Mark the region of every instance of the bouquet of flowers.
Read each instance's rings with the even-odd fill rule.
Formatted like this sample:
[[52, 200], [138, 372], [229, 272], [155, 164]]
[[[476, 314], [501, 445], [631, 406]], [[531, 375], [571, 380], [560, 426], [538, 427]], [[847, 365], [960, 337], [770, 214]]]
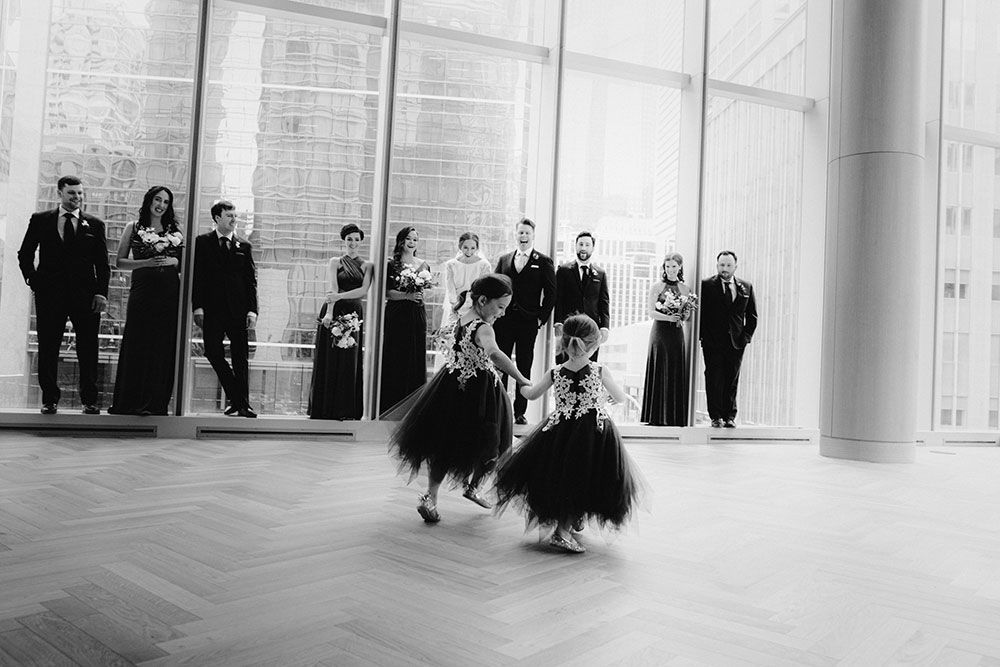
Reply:
[[162, 255], [169, 256], [176, 256], [177, 252], [183, 245], [183, 236], [178, 232], [170, 232], [163, 234], [158, 233], [152, 229], [143, 227], [137, 231], [139, 238], [148, 251], [154, 256]]
[[339, 315], [335, 318], [325, 317], [323, 324], [329, 328], [331, 333], [331, 347], [346, 349], [356, 346], [357, 342], [354, 337], [360, 330], [363, 321], [359, 319], [356, 313], [351, 312]]
[[675, 315], [679, 317], [677, 324], [679, 327], [683, 321], [689, 318], [697, 308], [698, 298], [696, 294], [690, 293], [681, 295], [668, 290], [658, 297], [655, 306], [656, 310], [667, 315]]
[[443, 354], [447, 354], [454, 344], [455, 330], [455, 323], [449, 323], [444, 325], [432, 333], [432, 340], [434, 349]]
[[411, 293], [418, 293], [437, 285], [430, 271], [425, 269], [418, 272], [409, 267], [405, 267], [395, 276], [396, 287], [399, 291]]

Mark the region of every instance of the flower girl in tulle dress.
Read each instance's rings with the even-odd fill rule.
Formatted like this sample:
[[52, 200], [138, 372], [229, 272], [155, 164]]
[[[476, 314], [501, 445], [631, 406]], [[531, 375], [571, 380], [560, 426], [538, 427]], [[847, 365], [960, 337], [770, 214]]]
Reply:
[[549, 544], [564, 551], [579, 553], [585, 550], [572, 533], [582, 531], [585, 522], [590, 521], [617, 529], [622, 527], [631, 514], [642, 485], [634, 463], [623, 447], [620, 434], [605, 410], [610, 397], [620, 403], [628, 399], [606, 369], [588, 359], [600, 343], [600, 332], [595, 322], [586, 315], [576, 315], [566, 319], [562, 331], [561, 345], [569, 360], [550, 371], [542, 381], [520, 390], [527, 399], [536, 399], [554, 386], [555, 409], [523, 440], [512, 454], [502, 459], [497, 469], [498, 514], [511, 504], [525, 512], [528, 526], [555, 526]]
[[[459, 318], [447, 351], [446, 363], [420, 392], [391, 436], [390, 449], [400, 461], [400, 470], [409, 469], [411, 481], [425, 463], [428, 471], [428, 491], [420, 496], [417, 510], [426, 523], [435, 523], [441, 520], [437, 505], [439, 487], [446, 476], [465, 487], [464, 497], [488, 509], [491, 505], [478, 491], [481, 481], [492, 469], [498, 457], [509, 450], [512, 440], [512, 408], [510, 400], [500, 383], [498, 369], [512, 376], [522, 385], [529, 382], [497, 346], [492, 324], [503, 314], [511, 299], [512, 289], [510, 278], [497, 274], [489, 274], [474, 281], [469, 291], [472, 307]], [[466, 300], [464, 291], [456, 301], [456, 309]]]

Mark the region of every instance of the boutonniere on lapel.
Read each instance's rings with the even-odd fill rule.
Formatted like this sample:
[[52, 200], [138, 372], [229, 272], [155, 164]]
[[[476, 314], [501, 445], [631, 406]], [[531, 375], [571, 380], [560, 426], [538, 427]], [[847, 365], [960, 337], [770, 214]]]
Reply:
[[241, 247], [241, 243], [237, 240], [235, 238], [233, 244], [234, 250], [239, 250]]
[[79, 226], [80, 226], [80, 229], [85, 231], [89, 230], [89, 225], [87, 221], [81, 218]]
[[743, 284], [737, 282], [737, 294], [740, 296], [744, 297], [748, 297], [748, 294]]

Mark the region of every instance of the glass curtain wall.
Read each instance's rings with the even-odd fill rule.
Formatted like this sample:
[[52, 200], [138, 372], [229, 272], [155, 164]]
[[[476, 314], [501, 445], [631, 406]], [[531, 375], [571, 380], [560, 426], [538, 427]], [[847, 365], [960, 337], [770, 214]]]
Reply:
[[[202, 131], [197, 232], [204, 233], [214, 229], [209, 210], [214, 200], [227, 199], [235, 203], [240, 218], [236, 234], [250, 241], [257, 269], [259, 315], [250, 346], [250, 402], [263, 415], [303, 415], [307, 413], [318, 315], [329, 286], [326, 269], [331, 256], [341, 253], [340, 228], [354, 222], [367, 234], [359, 255], [369, 258], [382, 35], [309, 17], [296, 19], [222, 3], [212, 12], [206, 102]], [[187, 376], [190, 413], [218, 414], [224, 406], [224, 395], [213, 370], [204, 357], [200, 330], [193, 323]], [[347, 9], [364, 9], [372, 3], [336, 3]]]
[[[0, 5], [2, 58], [0, 144], [0, 225], [3, 235], [3, 275], [0, 293], [0, 334], [5, 342], [0, 351], [0, 407], [35, 408], [41, 403], [37, 380], [37, 339], [33, 299], [18, 270], [17, 253], [31, 212], [58, 206], [56, 182], [61, 175], [78, 174], [85, 188], [84, 211], [106, 221], [108, 249], [113, 254], [126, 224], [137, 219], [144, 192], [152, 185], [166, 185], [175, 193], [174, 207], [182, 219], [188, 204], [193, 85], [200, 3], [196, 0], [108, 0], [99, 3], [70, 0], [19, 2], [5, 1]], [[99, 402], [106, 407], [111, 403], [120, 340], [127, 309], [130, 272], [112, 269], [108, 307], [99, 332]], [[68, 323], [60, 354], [59, 383], [63, 390], [62, 407], [79, 407], [75, 339]]]
[[944, 430], [992, 430], [1000, 426], [1000, 72], [995, 65], [1000, 48], [1000, 6], [988, 0], [965, 0], [961, 2], [945, 2], [942, 108], [944, 125], [940, 169], [941, 184], [938, 238], [938, 273], [934, 428]]
[[[16, 254], [30, 212], [54, 206], [56, 177], [77, 171], [87, 187], [87, 210], [109, 221], [109, 254], [127, 222], [136, 219], [142, 195], [151, 184], [171, 187], [181, 219], [195, 206], [193, 235], [211, 230], [210, 205], [221, 197], [236, 203], [240, 234], [252, 242], [258, 271], [260, 315], [251, 344], [251, 403], [264, 415], [303, 416], [307, 410], [318, 313], [328, 287], [327, 264], [341, 250], [340, 227], [355, 222], [366, 232], [360, 255], [384, 259], [398, 230], [412, 224], [421, 237], [418, 253], [439, 277], [464, 230], [480, 234], [480, 252], [491, 264], [512, 247], [514, 222], [527, 213], [539, 222], [538, 248], [554, 247], [556, 262], [571, 261], [575, 234], [586, 229], [597, 237], [595, 260], [610, 272], [613, 334], [601, 357], [641, 402], [649, 324], [645, 300], [664, 253], [702, 229], [698, 260], [707, 274], [721, 246], [740, 253], [742, 275], [757, 284], [762, 321], [744, 370], [742, 419], [747, 423], [786, 424], [792, 421], [794, 345], [796, 249], [800, 210], [802, 113], [710, 93], [705, 123], [705, 179], [702, 218], [679, 219], [679, 173], [700, 167], [698, 154], [681, 155], [683, 96], [694, 95], [682, 63], [685, 40], [685, 11], [698, 2], [567, 0], [561, 3], [502, 0], [401, 1], [393, 99], [384, 99], [387, 4], [381, 0], [287, 2], [280, 12], [226, 0], [212, 2], [203, 111], [192, 109], [201, 3], [196, 0], [50, 0], [34, 3], [2, 1], [0, 88], [0, 227], [4, 251], [0, 289], [0, 321], [7, 343], [0, 352], [0, 406], [20, 409], [38, 406], [32, 298], [17, 269]], [[801, 95], [805, 12], [801, 2], [715, 0], [710, 26], [710, 77], [718, 82]], [[192, 325], [180, 347], [185, 365], [182, 412], [218, 415], [225, 399], [204, 357], [200, 330]], [[102, 405], [109, 404], [131, 277], [114, 271], [109, 311], [101, 330]], [[552, 59], [555, 6], [565, 9], [561, 112], [555, 119]], [[441, 285], [425, 295], [426, 335], [436, 331], [446, 306]], [[66, 334], [60, 384], [72, 402], [76, 385], [71, 331]], [[369, 328], [363, 350], [366, 387], [377, 383], [378, 335]], [[189, 202], [191, 131], [197, 117], [201, 123], [197, 195]], [[374, 247], [380, 169], [388, 170], [386, 219]], [[702, 406], [700, 354], [695, 347], [696, 405]], [[424, 365], [429, 374], [440, 361], [428, 342]], [[391, 103], [392, 136], [381, 136], [383, 116]], [[384, 295], [370, 292], [368, 312], [384, 307]], [[554, 146], [559, 157], [555, 177], [547, 164]], [[632, 408], [621, 408], [616, 418], [634, 421]], [[390, 161], [380, 164], [384, 139]], [[554, 182], [558, 201], [546, 199]], [[560, 125], [557, 147], [550, 135]]]
[[[740, 423], [763, 425], [794, 425], [796, 337], [799, 296], [795, 288], [801, 269], [798, 258], [802, 213], [801, 209], [803, 113], [710, 94], [706, 109], [701, 261], [704, 277], [714, 274], [718, 251], [733, 250], [739, 258], [737, 276], [753, 283], [759, 319], [753, 341], [746, 351], [741, 371], [738, 401]], [[709, 31], [709, 71], [712, 79], [781, 93], [801, 95], [804, 89], [804, 66], [806, 7], [804, 2], [767, 2], [759, 0], [730, 0], [712, 3]], [[708, 421], [702, 359], [699, 351], [696, 368], [695, 422]]]
[[[678, 222], [677, 215], [681, 91], [667, 83], [666, 73], [680, 76], [684, 17], [684, 2], [635, 1], [611, 4], [591, 0], [568, 2], [565, 35], [567, 53], [562, 85], [557, 184], [556, 264], [575, 265], [575, 236], [586, 230], [595, 236], [594, 263], [606, 271], [610, 298], [610, 335], [600, 352], [599, 362], [612, 371], [627, 393], [642, 405], [651, 322], [646, 301], [652, 285], [658, 278], [664, 254], [675, 249]], [[620, 421], [639, 422], [638, 410], [630, 403], [614, 407], [613, 416]], [[661, 75], [662, 83], [649, 83]]]

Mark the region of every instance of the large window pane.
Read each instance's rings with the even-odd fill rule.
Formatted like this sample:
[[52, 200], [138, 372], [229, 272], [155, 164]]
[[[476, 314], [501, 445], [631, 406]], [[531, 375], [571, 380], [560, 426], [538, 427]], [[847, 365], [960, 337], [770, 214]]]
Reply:
[[712, 78], [790, 94], [804, 94], [806, 12], [806, 0], [788, 0], [780, 2], [766, 2], [759, 0], [712, 0], [709, 33], [709, 74]]
[[[1000, 208], [1000, 178], [993, 148], [945, 141], [945, 154], [968, 155], [968, 160], [943, 161], [938, 259], [941, 272], [939, 281], [937, 331], [938, 346], [935, 395], [937, 405], [935, 426], [951, 429], [959, 428], [981, 430], [991, 428], [991, 401], [1000, 397], [1000, 389], [991, 370], [995, 357], [993, 338], [1000, 334], [1000, 304], [994, 297], [1000, 274], [1000, 242], [994, 235], [995, 211]], [[971, 365], [970, 358], [991, 361]]]
[[612, 3], [601, 0], [570, 0], [566, 5], [566, 50], [678, 72], [681, 68], [684, 19], [684, 0], [624, 0]]
[[[665, 251], [673, 250], [676, 237], [680, 91], [568, 71], [564, 78], [560, 143], [560, 167], [558, 183], [557, 263], [575, 261], [575, 235], [588, 230], [597, 238], [593, 261], [607, 271], [611, 306], [611, 329], [608, 342], [601, 348], [599, 361], [610, 369], [629, 394], [641, 404], [651, 322], [647, 313], [647, 297], [652, 283], [657, 280]], [[638, 421], [639, 415], [630, 403], [613, 407], [613, 416], [618, 420]]]
[[400, 0], [400, 16], [404, 20], [481, 35], [538, 44], [542, 42], [546, 7], [551, 0]]
[[[799, 247], [801, 219], [802, 113], [720, 98], [710, 98], [706, 129], [705, 181], [702, 264], [706, 275], [714, 273], [717, 252], [726, 249], [734, 251], [739, 259], [737, 275], [753, 283], [759, 319], [756, 333], [744, 356], [739, 385], [739, 420], [746, 424], [794, 425], [795, 403], [794, 372], [798, 306]], [[698, 422], [707, 419], [702, 362], [698, 354], [696, 404]]]
[[[443, 263], [457, 255], [459, 234], [470, 230], [480, 236], [480, 254], [494, 266], [500, 254], [511, 249], [515, 223], [525, 212], [529, 186], [528, 157], [535, 148], [538, 118], [537, 99], [541, 65], [455, 48], [442, 48], [403, 38], [399, 55], [395, 107], [387, 253], [391, 257], [395, 236], [405, 226], [415, 226], [421, 238], [418, 254], [441, 279]], [[443, 285], [425, 294], [428, 332], [439, 327], [445, 306]], [[429, 370], [438, 363], [436, 351], [428, 344], [427, 362]]]
[[[31, 211], [56, 207], [56, 180], [63, 174], [80, 176], [86, 188], [85, 211], [106, 220], [109, 251], [114, 252], [124, 226], [137, 218], [143, 194], [151, 185], [166, 185], [174, 191], [177, 214], [183, 215], [187, 202], [192, 93], [199, 3], [195, 0], [110, 0], [100, 3], [40, 0], [30, 3], [4, 2], [2, 117], [0, 124], [0, 164], [17, 165], [16, 169], [7, 168], [0, 180], [4, 236], [3, 292], [0, 301], [0, 332], [5, 342], [0, 363], [0, 404], [7, 407], [36, 406], [40, 401], [36, 371], [36, 332], [31, 295], [20, 276], [14, 254], [19, 246]], [[113, 271], [108, 311], [102, 320], [100, 335], [99, 401], [106, 408], [111, 402], [118, 350], [127, 308], [130, 273]], [[62, 348], [59, 379], [63, 408], [78, 405], [74, 336], [66, 335]]]
[[1000, 133], [1000, 71], [997, 67], [997, 54], [1000, 49], [1000, 8], [991, 0], [967, 0], [963, 2], [945, 2], [943, 107], [944, 123], [951, 125], [993, 133]]
[[[304, 415], [308, 406], [316, 321], [327, 287], [326, 268], [330, 256], [341, 253], [340, 227], [356, 222], [370, 235], [381, 38], [364, 32], [318, 25], [259, 13], [218, 9], [213, 15], [208, 93], [203, 133], [199, 208], [200, 232], [213, 229], [208, 208], [220, 197], [233, 201], [242, 217], [237, 233], [251, 241], [258, 272], [259, 320], [251, 338], [250, 402], [261, 414]], [[188, 378], [191, 412], [218, 413], [224, 397], [214, 373], [203, 356], [199, 330], [193, 329]], [[362, 257], [371, 255], [367, 242], [361, 249]]]

